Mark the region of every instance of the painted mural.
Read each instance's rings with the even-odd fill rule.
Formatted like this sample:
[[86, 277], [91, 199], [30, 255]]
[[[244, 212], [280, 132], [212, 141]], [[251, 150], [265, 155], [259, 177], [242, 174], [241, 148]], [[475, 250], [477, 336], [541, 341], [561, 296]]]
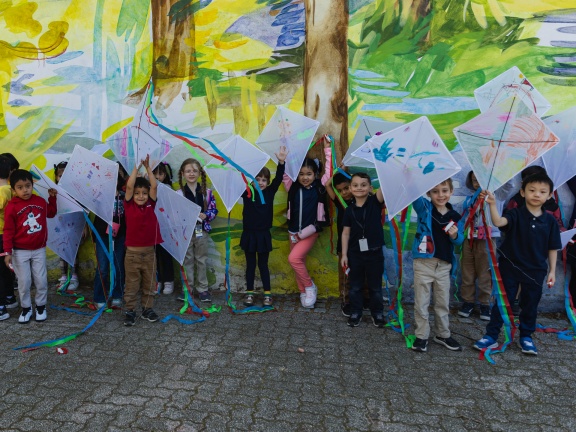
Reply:
[[[316, 137], [329, 133], [335, 138], [337, 158], [341, 159], [364, 119], [406, 124], [425, 114], [457, 161], [468, 169], [452, 130], [480, 114], [473, 90], [516, 65], [552, 105], [547, 114], [552, 116], [573, 106], [576, 94], [576, 0], [93, 0], [19, 0], [0, 3], [0, 149], [12, 152], [25, 168], [33, 164], [48, 172], [52, 165], [68, 158], [76, 145], [114, 159], [108, 143], [124, 130], [133, 127], [148, 89], [153, 89], [151, 109], [161, 123], [171, 130], [209, 139], [218, 145], [235, 133], [254, 144], [279, 105], [320, 121]], [[276, 292], [297, 292], [287, 260], [286, 195], [278, 193], [275, 204], [274, 248], [269, 264], [276, 269], [272, 283]], [[308, 258], [321, 295], [337, 295], [336, 257], [331, 251], [331, 233], [326, 230]], [[240, 203], [231, 212], [232, 276], [237, 289], [243, 289], [243, 255], [238, 245], [242, 228]], [[218, 217], [212, 235], [213, 284], [222, 283], [227, 217]], [[207, 164], [208, 155], [163, 131], [161, 135], [173, 148], [166, 158], [175, 171], [190, 153]], [[464, 194], [464, 171], [457, 179], [456, 195]], [[388, 259], [388, 276], [394, 285], [394, 260]], [[410, 285], [410, 259], [406, 253], [406, 284]], [[82, 257], [89, 272], [89, 246], [85, 246]], [[572, 205], [572, 197], [561, 191], [566, 206]], [[322, 159], [322, 148], [312, 148], [312, 154]], [[220, 215], [228, 213], [219, 199]]]

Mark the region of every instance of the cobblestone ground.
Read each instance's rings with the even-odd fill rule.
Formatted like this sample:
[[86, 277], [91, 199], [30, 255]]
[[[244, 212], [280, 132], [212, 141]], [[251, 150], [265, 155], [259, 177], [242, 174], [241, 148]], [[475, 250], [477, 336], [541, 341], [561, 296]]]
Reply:
[[[539, 333], [534, 337], [541, 354], [536, 358], [522, 355], [516, 344], [496, 358], [496, 366], [480, 360], [471, 343], [482, 335], [483, 323], [476, 319], [459, 319], [454, 313], [451, 318], [454, 336], [466, 346], [463, 352], [453, 352], [431, 342], [428, 353], [420, 354], [407, 350], [401, 336], [389, 329], [376, 329], [367, 315], [359, 328], [347, 328], [336, 300], [321, 303], [314, 311], [301, 310], [295, 297], [277, 298], [277, 312], [235, 317], [224, 309], [203, 323], [187, 326], [174, 321], [164, 324], [138, 320], [136, 327], [124, 328], [120, 311], [105, 314], [86, 335], [64, 345], [69, 353], [60, 356], [53, 347], [22, 353], [11, 348], [76, 333], [88, 323], [89, 317], [51, 309], [46, 323], [17, 324], [15, 309], [10, 320], [0, 322], [1, 377], [0, 382], [0, 426], [1, 430], [38, 431], [197, 431], [240, 430], [263, 431], [342, 431], [499, 430], [503, 431], [576, 430], [576, 416], [573, 410], [576, 342], [561, 341], [553, 334]], [[155, 307], [161, 316], [176, 312], [179, 305], [173, 296], [162, 296]], [[542, 318], [543, 324], [563, 329], [567, 324], [564, 319]], [[61, 303], [63, 299], [52, 294], [50, 304]], [[224, 303], [223, 293], [215, 293], [216, 303]]]

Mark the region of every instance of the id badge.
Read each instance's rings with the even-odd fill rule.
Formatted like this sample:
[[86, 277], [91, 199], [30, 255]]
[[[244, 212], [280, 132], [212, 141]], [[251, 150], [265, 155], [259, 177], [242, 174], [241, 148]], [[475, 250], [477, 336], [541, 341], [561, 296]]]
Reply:
[[360, 250], [361, 252], [368, 251], [368, 243], [366, 238], [363, 238], [359, 239], [359, 244]]
[[202, 224], [196, 224], [195, 228], [195, 232], [196, 238], [201, 238], [203, 234], [202, 231]]

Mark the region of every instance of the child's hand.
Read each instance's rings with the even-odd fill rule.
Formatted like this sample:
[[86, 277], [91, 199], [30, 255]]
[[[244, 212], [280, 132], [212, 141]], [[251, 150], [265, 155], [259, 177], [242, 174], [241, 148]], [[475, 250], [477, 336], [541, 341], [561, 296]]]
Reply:
[[12, 256], [10, 255], [6, 255], [4, 259], [5, 263], [5, 264], [8, 268], [12, 268], [11, 264], [12, 262]]
[[277, 157], [278, 161], [283, 163], [286, 159], [287, 155], [289, 151], [288, 151], [286, 146], [280, 146], [278, 152], [274, 154]]
[[348, 267], [348, 260], [347, 256], [342, 256], [341, 261], [341, 266], [344, 268]]
[[481, 198], [485, 198], [485, 202], [489, 204], [494, 204], [497, 202], [493, 193], [487, 190], [483, 190], [479, 196]]
[[555, 273], [551, 273], [553, 272], [549, 273], [547, 281], [548, 281], [547, 283], [549, 290], [550, 288], [551, 290], [555, 283]]
[[48, 189], [48, 192], [49, 196], [54, 197], [57, 195], [57, 190], [53, 188], [49, 188], [51, 189]]
[[207, 216], [205, 215], [207, 214], [200, 212], [198, 218], [199, 218], [203, 221], [205, 220]]
[[148, 170], [150, 166], [150, 156], [151, 155], [147, 154], [145, 160], [144, 158], [141, 162], [142, 167], [143, 166]]
[[328, 134], [324, 134], [323, 137], [324, 144], [324, 148], [331, 148], [331, 145], [332, 141], [329, 136]]
[[456, 239], [458, 234], [458, 228], [457, 224], [453, 224], [448, 230], [447, 233], [452, 239]]

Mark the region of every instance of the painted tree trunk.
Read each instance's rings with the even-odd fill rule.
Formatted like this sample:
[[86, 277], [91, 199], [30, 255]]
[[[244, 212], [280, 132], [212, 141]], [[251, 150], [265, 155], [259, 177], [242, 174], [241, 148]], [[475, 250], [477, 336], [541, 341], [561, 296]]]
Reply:
[[[349, 16], [347, 0], [305, 0], [306, 16], [306, 48], [304, 66], [304, 114], [308, 117], [318, 120], [321, 124], [316, 135], [330, 134], [335, 138], [337, 160], [340, 161], [348, 148], [348, 54], [347, 33]], [[323, 156], [321, 147], [313, 150], [313, 154], [321, 160]]]

